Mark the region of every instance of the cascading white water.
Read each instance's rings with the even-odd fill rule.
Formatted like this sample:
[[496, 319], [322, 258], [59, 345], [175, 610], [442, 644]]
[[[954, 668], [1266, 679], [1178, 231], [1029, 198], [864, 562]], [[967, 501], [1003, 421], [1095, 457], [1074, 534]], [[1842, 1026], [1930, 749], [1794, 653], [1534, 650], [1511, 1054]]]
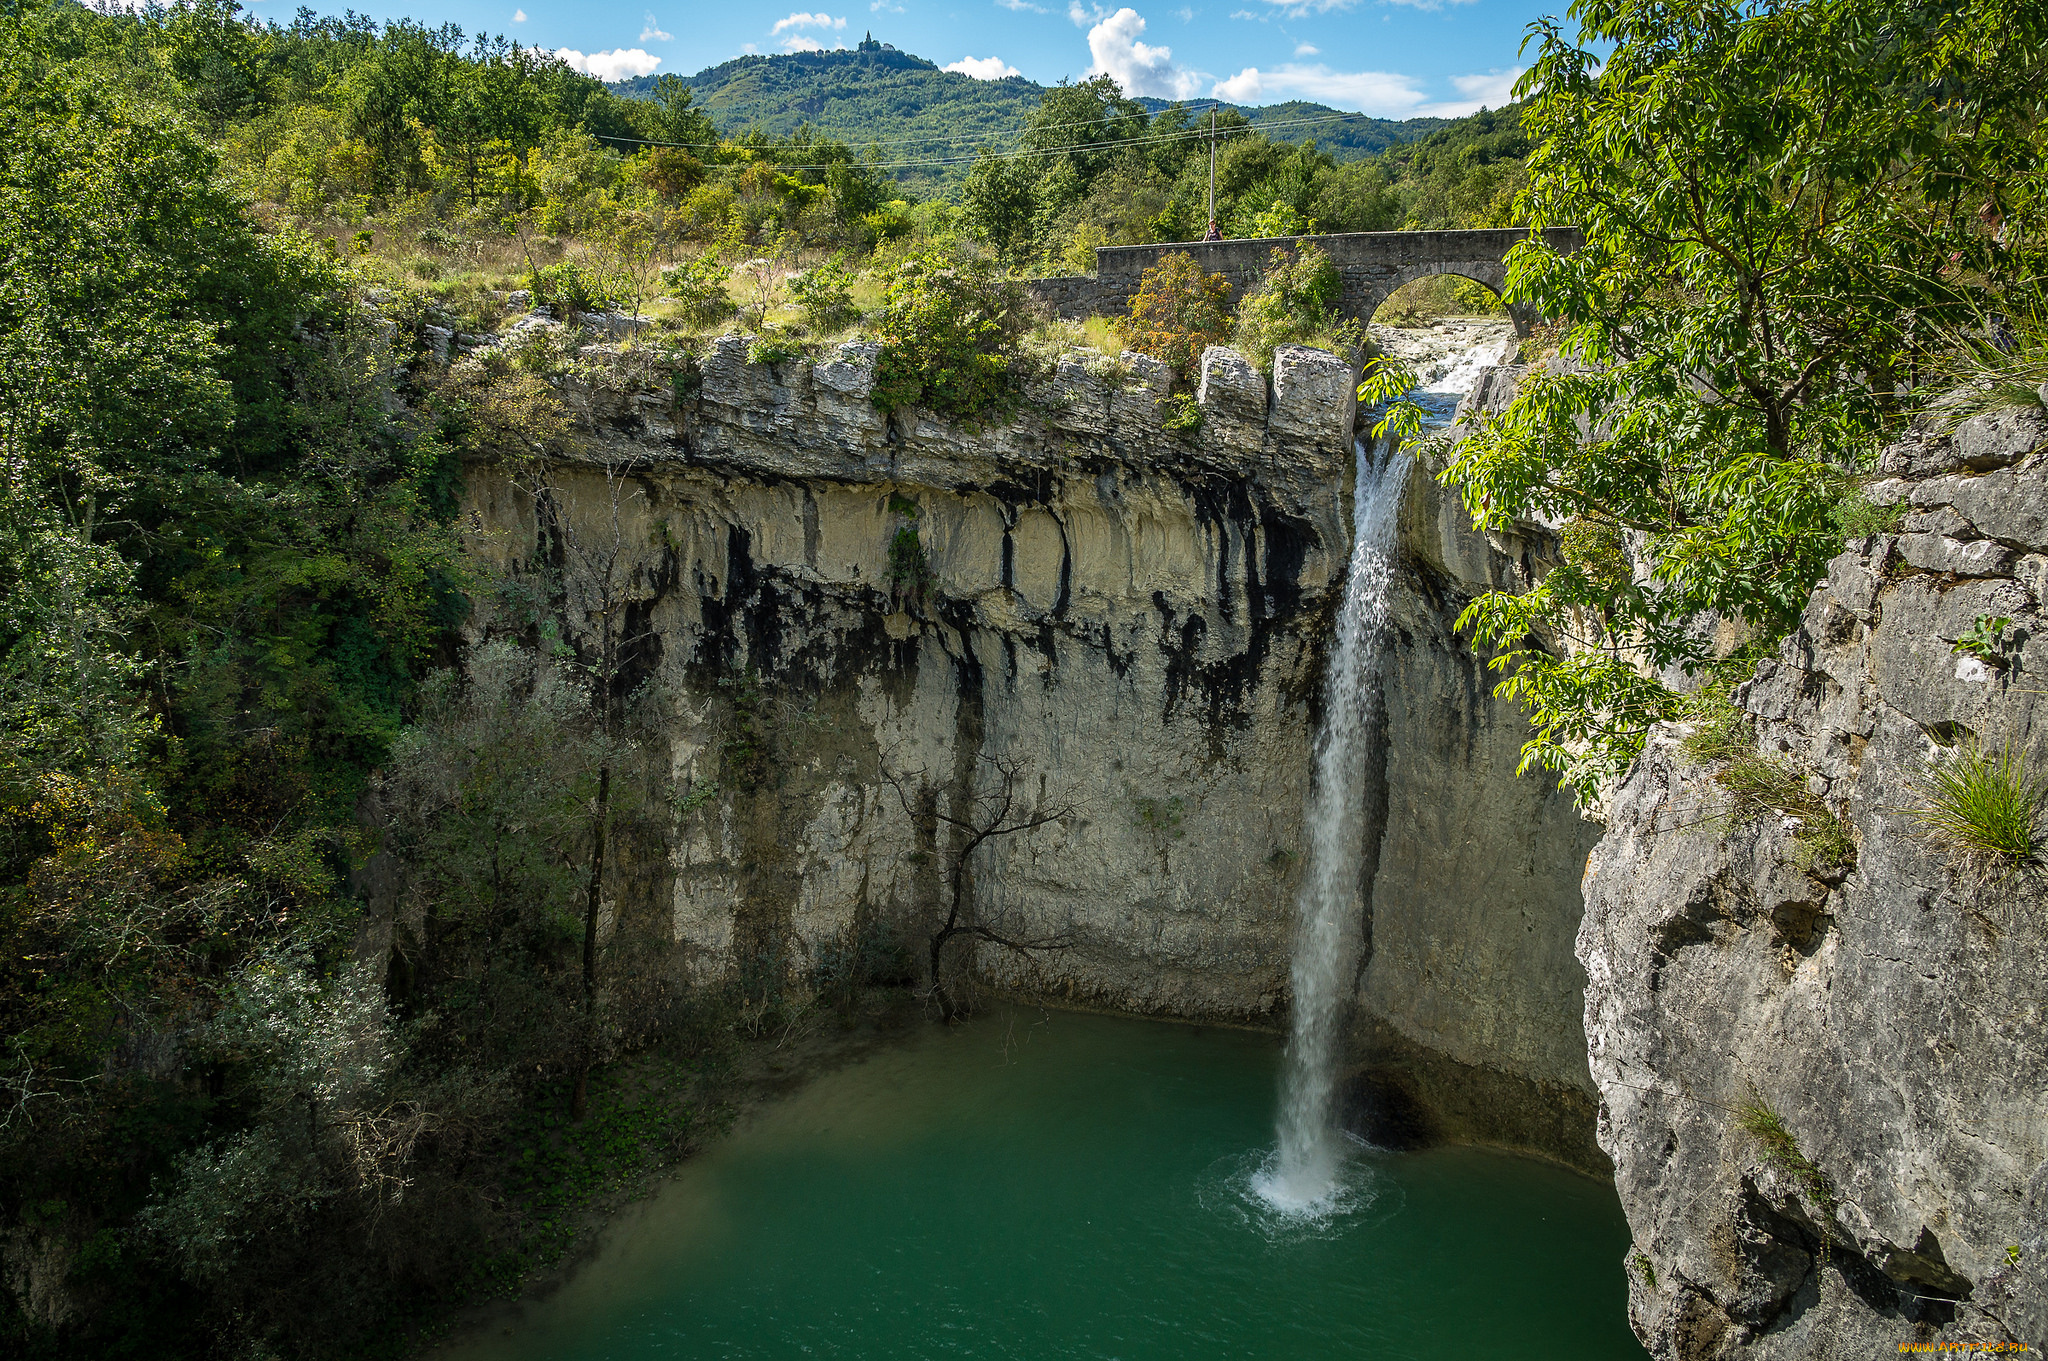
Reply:
[[[1291, 1031], [1284, 1061], [1277, 1152], [1255, 1179], [1252, 1188], [1274, 1208], [1292, 1214], [1316, 1214], [1334, 1207], [1340, 1195], [1343, 1146], [1331, 1120], [1344, 996], [1357, 966], [1362, 918], [1360, 871], [1364, 832], [1366, 738], [1373, 718], [1384, 629], [1394, 572], [1394, 539], [1400, 500], [1411, 460], [1385, 440], [1376, 445], [1362, 438], [1355, 446], [1354, 540], [1334, 650], [1328, 662], [1324, 724], [1318, 739], [1306, 822], [1309, 860], [1298, 903], [1292, 966]], [[1426, 411], [1426, 425], [1443, 425], [1485, 366], [1499, 362], [1507, 337], [1490, 333], [1476, 345], [1462, 346], [1412, 396]]]
[[1300, 896], [1292, 968], [1292, 1027], [1285, 1058], [1277, 1156], [1256, 1182], [1259, 1193], [1278, 1208], [1311, 1212], [1329, 1199], [1337, 1188], [1341, 1153], [1331, 1121], [1340, 1003], [1357, 961], [1361, 916], [1359, 870], [1363, 839], [1363, 768], [1393, 569], [1392, 553], [1397, 511], [1410, 457], [1361, 439], [1357, 444], [1353, 551], [1327, 674], [1324, 725], [1318, 738], [1308, 812], [1309, 860]]

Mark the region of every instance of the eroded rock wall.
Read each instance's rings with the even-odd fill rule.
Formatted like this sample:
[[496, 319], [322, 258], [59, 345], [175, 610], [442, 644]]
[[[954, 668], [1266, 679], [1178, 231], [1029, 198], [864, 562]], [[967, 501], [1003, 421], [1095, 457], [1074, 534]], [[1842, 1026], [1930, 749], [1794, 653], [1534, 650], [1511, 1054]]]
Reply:
[[[623, 468], [614, 535], [612, 486], [598, 458], [559, 471], [556, 492], [581, 552], [543, 544], [524, 493], [482, 467], [469, 478], [481, 549], [528, 578], [552, 555], [573, 617], [593, 621], [603, 602], [589, 546], [620, 545], [614, 580], [667, 716], [659, 724], [680, 806], [661, 865], [640, 866], [638, 890], [668, 897], [671, 932], [701, 978], [777, 962], [801, 968], [859, 922], [923, 920], [944, 901], [952, 832], [933, 812], [967, 815], [966, 796], [1016, 774], [1019, 810], [1071, 806], [1071, 813], [1031, 832], [989, 840], [970, 863], [980, 916], [1021, 937], [1069, 934], [1073, 947], [1026, 957], [984, 947], [978, 963], [992, 980], [1128, 1010], [1258, 1019], [1280, 1006], [1319, 653], [1348, 539], [1353, 374], [1335, 356], [1299, 349], [1278, 356], [1272, 389], [1236, 355], [1216, 351], [1204, 371], [1201, 429], [1188, 437], [1161, 428], [1165, 370], [1136, 356], [1116, 371], [1064, 363], [1015, 416], [975, 431], [943, 422], [884, 418], [871, 404], [872, 353], [854, 345], [824, 363], [748, 364], [742, 339], [715, 346], [693, 395], [577, 387], [571, 398]], [[925, 557], [925, 571], [907, 580], [890, 547], [908, 529]]]
[[[1589, 863], [1579, 954], [1589, 975], [1585, 1023], [1601, 1105], [1600, 1131], [1635, 1238], [1628, 1265], [1636, 1330], [1660, 1359], [1864, 1357], [1933, 1341], [2048, 1344], [2048, 896], [2039, 868], [1989, 877], [1956, 864], [1916, 819], [1927, 771], [1968, 743], [2013, 751], [2039, 779], [2048, 750], [2048, 418], [2039, 411], [1980, 418], [1951, 435], [1921, 432], [1888, 452], [1875, 498], [1905, 506], [1903, 531], [1852, 544], [1812, 596], [1801, 628], [1737, 695], [1767, 756], [1792, 768], [1855, 832], [1854, 866], [1806, 865], [1793, 818], [1735, 814], [1711, 767], [1686, 758], [1682, 727], [1660, 728], [1613, 800], [1610, 828]], [[1953, 644], [1985, 616], [2010, 618], [2007, 652], [1988, 661], [1957, 653]], [[1789, 1136], [1774, 1155], [1754, 1126], [1766, 1107]]]
[[[982, 428], [879, 415], [869, 399], [873, 352], [852, 344], [824, 363], [750, 364], [737, 337], [714, 346], [693, 389], [574, 384], [569, 399], [600, 439], [598, 454], [555, 478], [570, 545], [542, 536], [527, 495], [488, 467], [468, 479], [477, 546], [515, 579], [562, 592], [583, 643], [605, 603], [596, 563], [611, 561], [614, 604], [636, 643], [629, 668], [661, 711], [654, 726], [674, 817], [623, 876], [617, 918], [657, 920], [697, 978], [808, 965], [878, 922], [929, 930], [959, 837], [944, 821], [1014, 771], [1021, 809], [1071, 812], [976, 851], [967, 883], [980, 918], [1018, 937], [1071, 936], [1071, 947], [1027, 955], [981, 946], [979, 972], [994, 984], [1125, 1011], [1269, 1022], [1283, 1009], [1324, 649], [1349, 551], [1354, 374], [1325, 353], [1283, 348], [1269, 384], [1231, 351], [1205, 357], [1196, 432], [1163, 429], [1164, 369], [1135, 355], [1118, 365], [1069, 361], [1031, 390], [1020, 412]], [[1403, 574], [1385, 680], [1384, 768], [1368, 857], [1371, 946], [1354, 1027], [1361, 1083], [1400, 1106], [1411, 1133], [1515, 1143], [1594, 1167], [1578, 966], [1570, 954], [1587, 831], [1547, 782], [1513, 775], [1523, 728], [1451, 627], [1470, 592], [1530, 570], [1528, 546], [1476, 540], [1420, 471], [1407, 489]], [[928, 559], [923, 580], [892, 575], [891, 546], [908, 529]]]

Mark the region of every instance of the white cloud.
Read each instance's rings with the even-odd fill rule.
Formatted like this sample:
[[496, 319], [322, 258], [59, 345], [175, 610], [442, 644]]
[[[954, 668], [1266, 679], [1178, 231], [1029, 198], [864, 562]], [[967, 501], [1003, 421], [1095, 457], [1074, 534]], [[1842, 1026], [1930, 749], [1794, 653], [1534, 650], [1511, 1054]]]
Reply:
[[1295, 47], [1293, 55], [1297, 58], [1307, 56], [1319, 55], [1320, 49], [1306, 42], [1302, 42]]
[[826, 50], [826, 44], [806, 34], [791, 34], [781, 40], [781, 46], [786, 52], [815, 51]]
[[[1312, 14], [1319, 14], [1352, 9], [1359, 0], [1264, 0], [1272, 9], [1292, 18], [1300, 18]], [[1448, 4], [1452, 5], [1474, 3], [1476, 0], [1381, 0], [1381, 3], [1405, 5], [1419, 10], [1430, 11], [1440, 10]]]
[[[1297, 18], [1313, 13], [1325, 13], [1335, 10], [1345, 10], [1353, 7], [1358, 0], [1265, 0], [1266, 4], [1290, 17]], [[1392, 0], [1392, 2], [1414, 4], [1418, 7], [1434, 7], [1441, 4], [1444, 0]]]
[[994, 0], [994, 3], [1003, 8], [1016, 12], [1030, 12], [1045, 14], [1051, 12], [1039, 5], [1031, 3], [1027, 0]]
[[673, 41], [673, 35], [660, 29], [656, 17], [649, 11], [645, 16], [645, 25], [639, 37], [640, 42], [658, 41], [663, 42]]
[[771, 36], [778, 36], [791, 29], [810, 27], [833, 29], [844, 29], [847, 21], [844, 17], [835, 18], [824, 12], [810, 13], [794, 12], [783, 19], [776, 21], [771, 30]]
[[518, 23], [523, 23], [527, 21], [527, 16], [523, 9], [516, 9], [511, 22]]
[[567, 47], [555, 50], [554, 55], [575, 70], [605, 81], [613, 81], [650, 74], [660, 66], [661, 59], [637, 48], [616, 50], [586, 54]]
[[1320, 63], [1306, 66], [1290, 63], [1270, 71], [1248, 68], [1215, 86], [1215, 93], [1234, 102], [1247, 102], [1269, 95], [1288, 93], [1383, 117], [1411, 117], [1427, 97], [1409, 76], [1379, 72], [1337, 72]]
[[978, 59], [970, 56], [942, 67], [943, 70], [964, 74], [978, 80], [996, 80], [1020, 75], [1019, 71], [995, 56]]
[[1109, 13], [1098, 3], [1084, 9], [1078, 0], [1069, 0], [1067, 13], [1070, 20], [1078, 27], [1086, 28], [1104, 19]]
[[1194, 16], [1194, 12], [1190, 6], [1184, 6], [1173, 12], [1185, 23], [1192, 22]]
[[906, 12], [904, 5], [889, 3], [889, 0], [871, 0], [870, 12], [881, 12], [902, 13]]
[[1233, 102], [1246, 103], [1273, 96], [1304, 97], [1384, 118], [1461, 117], [1484, 106], [1498, 108], [1509, 101], [1511, 88], [1522, 72], [1522, 68], [1453, 77], [1450, 82], [1465, 98], [1432, 102], [1412, 76], [1383, 72], [1340, 72], [1320, 63], [1309, 65], [1290, 63], [1266, 72], [1252, 66], [1214, 85], [1213, 94]]
[[1513, 101], [1513, 88], [1527, 68], [1516, 67], [1505, 70], [1493, 70], [1483, 74], [1471, 74], [1451, 77], [1451, 83], [1461, 94], [1485, 107], [1499, 109]]
[[1177, 99], [1188, 98], [1197, 92], [1203, 80], [1198, 74], [1173, 65], [1170, 47], [1149, 45], [1139, 41], [1147, 22], [1130, 8], [1124, 6], [1089, 29], [1088, 40], [1093, 63], [1088, 74], [1107, 73], [1113, 77], [1129, 97], [1148, 96]]
[[1257, 68], [1251, 67], [1214, 85], [1210, 94], [1233, 103], [1250, 103], [1260, 98], [1263, 93], [1261, 75]]

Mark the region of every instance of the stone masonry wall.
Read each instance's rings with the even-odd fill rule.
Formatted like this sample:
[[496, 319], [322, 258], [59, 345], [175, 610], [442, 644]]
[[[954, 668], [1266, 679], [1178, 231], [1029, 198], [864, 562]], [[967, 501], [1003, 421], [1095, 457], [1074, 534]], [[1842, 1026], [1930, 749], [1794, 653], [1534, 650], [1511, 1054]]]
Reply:
[[[1329, 254], [1343, 277], [1343, 314], [1368, 322], [1379, 304], [1404, 284], [1434, 274], [1453, 273], [1479, 282], [1498, 293], [1506, 284], [1504, 257], [1529, 234], [1523, 229], [1480, 229], [1448, 231], [1401, 231], [1108, 247], [1096, 248], [1096, 275], [1027, 281], [1033, 296], [1057, 316], [1070, 318], [1124, 313], [1138, 290], [1142, 274], [1169, 251], [1193, 254], [1204, 273], [1220, 273], [1231, 282], [1234, 298], [1255, 286], [1268, 266], [1273, 249], [1313, 244]], [[1575, 229], [1550, 229], [1544, 236], [1558, 250], [1572, 250], [1581, 239]]]

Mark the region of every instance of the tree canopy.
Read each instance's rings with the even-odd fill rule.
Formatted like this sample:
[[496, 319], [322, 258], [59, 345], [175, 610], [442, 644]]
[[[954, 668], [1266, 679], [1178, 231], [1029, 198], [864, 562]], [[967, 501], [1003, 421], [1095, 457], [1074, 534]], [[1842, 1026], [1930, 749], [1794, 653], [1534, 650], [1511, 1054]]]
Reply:
[[1978, 0], [1935, 6], [1892, 0], [1831, 0], [1765, 5], [1579, 0], [1577, 39], [1549, 20], [1531, 27], [1535, 61], [1523, 83], [1532, 152], [1520, 210], [1533, 226], [1579, 226], [1584, 247], [1560, 254], [1533, 237], [1511, 257], [1509, 294], [1558, 319], [1562, 360], [1526, 378], [1512, 403], [1453, 450], [1444, 472], [1483, 529], [1534, 516], [1564, 524], [1566, 565], [1528, 592], [1487, 594], [1465, 614], [1538, 724], [1527, 754], [1590, 795], [1631, 760], [1649, 723], [1671, 711], [1675, 696], [1663, 680], [1716, 662], [1714, 620], [1733, 620], [1763, 644], [1786, 632], [1841, 539], [1833, 513], [1849, 480], [1920, 400], [1915, 378], [1956, 337], [2011, 314], [2039, 316], [2048, 212], [2043, 166], [2043, 91], [2048, 88], [2048, 13], [2022, 0]]

